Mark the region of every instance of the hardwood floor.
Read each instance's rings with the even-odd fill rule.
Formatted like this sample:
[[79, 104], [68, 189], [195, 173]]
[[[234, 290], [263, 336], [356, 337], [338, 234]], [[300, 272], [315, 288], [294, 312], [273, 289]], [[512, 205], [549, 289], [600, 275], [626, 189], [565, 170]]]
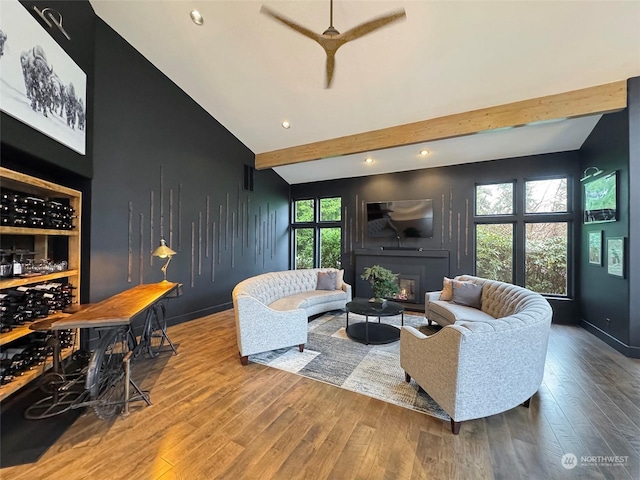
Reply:
[[[579, 327], [553, 325], [551, 334], [544, 382], [528, 408], [521, 407], [485, 419], [463, 422], [459, 436], [451, 435], [449, 423], [429, 416], [259, 364], [239, 365], [232, 310], [169, 328], [170, 337], [179, 347], [180, 355], [138, 360], [133, 374], [144, 389], [151, 390], [152, 407], [136, 402], [129, 417], [105, 423], [88, 410], [37, 463], [0, 470], [1, 479], [24, 480], [47, 479], [158, 479], [401, 479], [640, 479], [640, 361], [626, 358]], [[560, 458], [568, 452], [578, 457], [574, 469], [563, 468]], [[619, 465], [604, 457], [616, 455]]]

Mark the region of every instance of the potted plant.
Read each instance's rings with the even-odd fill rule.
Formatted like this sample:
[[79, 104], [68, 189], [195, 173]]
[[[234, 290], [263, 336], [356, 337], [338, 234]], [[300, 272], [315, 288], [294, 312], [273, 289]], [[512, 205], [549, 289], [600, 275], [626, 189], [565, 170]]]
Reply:
[[361, 276], [362, 280], [369, 280], [372, 286], [374, 297], [370, 300], [384, 305], [386, 299], [391, 297], [399, 292], [399, 287], [396, 280], [399, 274], [395, 274], [391, 271], [379, 265], [374, 265], [366, 268]]

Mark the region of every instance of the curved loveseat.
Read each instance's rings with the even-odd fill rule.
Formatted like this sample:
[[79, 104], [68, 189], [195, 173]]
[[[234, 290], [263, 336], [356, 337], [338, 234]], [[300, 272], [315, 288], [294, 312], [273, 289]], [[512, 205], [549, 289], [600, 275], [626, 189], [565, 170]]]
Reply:
[[400, 360], [408, 383], [412, 378], [450, 415], [453, 434], [458, 434], [461, 421], [485, 417], [503, 412], [522, 404], [528, 407], [530, 399], [540, 387], [543, 378], [552, 310], [546, 299], [539, 294], [516, 285], [465, 275], [453, 279], [481, 286], [480, 309], [440, 299], [441, 292], [428, 292], [425, 296], [425, 314], [429, 321], [435, 321], [444, 327], [436, 333], [428, 336], [414, 328], [406, 326], [401, 330]]
[[[276, 349], [298, 345], [302, 352], [307, 339], [307, 325], [309, 316], [333, 310], [344, 309], [346, 304], [352, 299], [351, 286], [343, 281], [343, 271], [329, 268], [305, 269], [266, 273], [249, 278], [237, 284], [232, 293], [235, 315], [237, 342], [241, 363], [247, 365], [249, 355]], [[335, 277], [332, 282], [328, 282], [327, 274]], [[319, 281], [319, 275], [326, 275]]]

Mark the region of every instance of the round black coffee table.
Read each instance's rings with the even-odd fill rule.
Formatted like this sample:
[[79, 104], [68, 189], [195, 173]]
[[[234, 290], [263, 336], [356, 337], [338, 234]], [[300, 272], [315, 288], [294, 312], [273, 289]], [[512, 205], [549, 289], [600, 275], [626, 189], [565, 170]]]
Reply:
[[[400, 339], [400, 331], [397, 327], [388, 324], [380, 323], [380, 317], [386, 317], [400, 315], [402, 316], [401, 325], [404, 325], [404, 310], [402, 305], [391, 301], [387, 301], [383, 304], [371, 302], [366, 299], [356, 299], [346, 304], [346, 326], [345, 330], [348, 337], [355, 341], [366, 344], [383, 344], [395, 342]], [[365, 321], [356, 323], [349, 325], [349, 313], [353, 313], [365, 316]], [[374, 317], [378, 317], [378, 323], [368, 321], [369, 316]]]

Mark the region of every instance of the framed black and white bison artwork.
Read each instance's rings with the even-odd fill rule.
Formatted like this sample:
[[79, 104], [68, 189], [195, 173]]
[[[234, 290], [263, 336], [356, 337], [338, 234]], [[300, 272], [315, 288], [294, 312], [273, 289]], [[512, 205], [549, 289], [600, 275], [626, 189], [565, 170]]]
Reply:
[[86, 75], [61, 47], [17, 0], [2, 0], [2, 14], [0, 18], [0, 109], [15, 118], [83, 155], [86, 151]]

